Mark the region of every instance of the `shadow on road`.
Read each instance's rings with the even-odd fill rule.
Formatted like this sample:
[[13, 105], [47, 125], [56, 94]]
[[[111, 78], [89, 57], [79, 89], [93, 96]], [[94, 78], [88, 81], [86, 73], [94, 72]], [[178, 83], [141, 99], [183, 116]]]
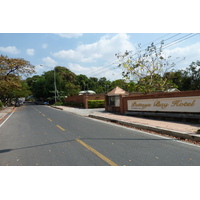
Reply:
[[[140, 141], [138, 140], [145, 141], [152, 141], [169, 140], [177, 140], [173, 138], [173, 139], [164, 138], [160, 139], [161, 138], [157, 139], [147, 139], [135, 138], [137, 139], [129, 138], [80, 138], [78, 139], [85, 140], [116, 140], [121, 141], [119, 140], [124, 141], [124, 140], [133, 141]], [[51, 145], [64, 143], [71, 142], [76, 142], [76, 139], [72, 139], [74, 140], [68, 140], [55, 142], [44, 144], [35, 145], [24, 147], [17, 148], [13, 149], [4, 149], [0, 150], [0, 154], [2, 153], [6, 153], [12, 151], [24, 149], [26, 149], [45, 146]]]
[[17, 148], [13, 149], [4, 149], [0, 150], [0, 153], [6, 153], [12, 151], [24, 149], [26, 149], [38, 147], [51, 145], [56, 144], [64, 143], [76, 141], [74, 140], [66, 140], [64, 141], [56, 142], [44, 144], [35, 145], [24, 147]]

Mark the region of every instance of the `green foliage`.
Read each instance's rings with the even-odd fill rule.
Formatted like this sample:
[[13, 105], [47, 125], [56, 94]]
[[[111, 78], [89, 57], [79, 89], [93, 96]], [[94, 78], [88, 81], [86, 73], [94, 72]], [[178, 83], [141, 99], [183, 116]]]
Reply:
[[13, 90], [13, 92], [15, 95], [15, 97], [19, 97], [17, 98], [24, 97], [29, 97], [27, 96], [31, 95], [30, 86], [29, 88], [28, 84], [23, 80], [21, 81], [20, 82], [21, 85], [19, 90]]
[[68, 69], [64, 67], [58, 66], [54, 68], [56, 69], [50, 71], [44, 72], [44, 74], [40, 76], [33, 76], [32, 78], [28, 77], [27, 82], [35, 98], [40, 99], [44, 101], [47, 99], [52, 103], [54, 102], [55, 92], [55, 79], [56, 81], [56, 96], [58, 101], [62, 101], [63, 96], [70, 96], [77, 95], [80, 90], [80, 89], [79, 85], [76, 85], [76, 75]]
[[[157, 74], [155, 74], [151, 77], [147, 76], [143, 78], [140, 79], [137, 84], [135, 88], [139, 91], [141, 92], [148, 93], [152, 91], [156, 92], [165, 91], [167, 89], [171, 88], [175, 88], [176, 86], [170, 79], [164, 78]], [[154, 83], [152, 85], [152, 78]]]
[[197, 60], [196, 62], [192, 62], [185, 70], [180, 70], [173, 72], [169, 72], [164, 75], [164, 76], [168, 76], [166, 77], [173, 82], [180, 91], [195, 90], [200, 90], [200, 61]]
[[35, 72], [34, 70], [34, 66], [30, 64], [30, 62], [25, 60], [21, 58], [9, 58], [8, 56], [0, 55], [0, 98], [4, 103], [7, 102], [11, 102], [12, 98], [23, 97], [29, 94], [29, 89], [26, 82], [22, 81], [21, 76], [24, 75], [24, 76], [29, 75]]
[[[89, 81], [87, 76], [82, 74], [78, 75], [76, 77], [76, 84], [80, 86], [80, 90], [83, 91], [84, 90], [88, 90], [88, 83]], [[90, 90], [92, 90], [91, 87]]]
[[65, 106], [76, 107], [83, 108], [83, 103], [69, 102], [65, 102], [64, 104]]
[[3, 104], [0, 100], [0, 110], [3, 106]]
[[[128, 76], [133, 75], [133, 68], [139, 70], [139, 67], [143, 66], [143, 70], [145, 65], [149, 67], [145, 74], [139, 73], [137, 81], [123, 79], [119, 79], [111, 82], [104, 77], [100, 78], [91, 77], [89, 78], [85, 75], [76, 75], [68, 69], [64, 67], [59, 66], [55, 68], [55, 75], [54, 70], [48, 71], [41, 76], [37, 75], [27, 78], [26, 81], [27, 84], [23, 86], [23, 91], [31, 90], [35, 98], [40, 99], [44, 101], [48, 100], [50, 103], [54, 103], [55, 99], [54, 74], [56, 78], [56, 83], [57, 89], [56, 94], [58, 102], [63, 102], [66, 106], [83, 107], [83, 104], [71, 103], [64, 103], [65, 96], [72, 96], [77, 95], [82, 90], [92, 90], [98, 93], [106, 93], [118, 86], [125, 90], [129, 92], [142, 92], [147, 93], [153, 91], [157, 92], [172, 88], [177, 88], [180, 90], [191, 90], [200, 89], [200, 61], [192, 62], [190, 66], [185, 70], [171, 71], [167, 71], [162, 68], [164, 65], [165, 60], [168, 61], [167, 59], [162, 56], [162, 51], [155, 48], [154, 49], [152, 44], [151, 46], [147, 51], [148, 53], [140, 56], [140, 62], [132, 66], [132, 71], [127, 72]], [[19, 79], [17, 83], [17, 77], [13, 76], [9, 77], [15, 79], [15, 83], [11, 88], [11, 92], [16, 91], [12, 89], [15, 88], [22, 87], [20, 80]], [[94, 102], [89, 102], [89, 107], [103, 107], [104, 105], [100, 103]], [[146, 55], [150, 61], [154, 63], [154, 68], [151, 68], [149, 63], [145, 62], [144, 55]], [[123, 65], [131, 67], [131, 63], [135, 61], [130, 58]], [[125, 52], [123, 60], [124, 59], [131, 55], [130, 52]], [[163, 62], [159, 64], [156, 64], [159, 60]], [[161, 56], [156, 60], [152, 60], [156, 57]], [[156, 51], [158, 55], [154, 55]], [[168, 67], [174, 65], [169, 65], [169, 61]], [[14, 93], [17, 93], [21, 91], [17, 89], [19, 91]], [[120, 55], [117, 56], [121, 59]], [[0, 86], [3, 88], [3, 85]]]
[[117, 58], [119, 59], [119, 63], [118, 67], [122, 67], [123, 69], [122, 75], [127, 79], [134, 78], [138, 85], [137, 87], [138, 89], [139, 90], [146, 93], [153, 91], [163, 91], [172, 87], [173, 87], [167, 79], [168, 78], [163, 76], [163, 75], [170, 70], [172, 70], [175, 65], [175, 63], [170, 60], [171, 56], [165, 56], [162, 50], [162, 45], [163, 47], [164, 42], [162, 41], [159, 48], [158, 49], [154, 43], [153, 43], [149, 46], [143, 51], [141, 48], [141, 45], [138, 45], [138, 49], [136, 53], [131, 51], [127, 51], [123, 54], [116, 54]]
[[62, 106], [63, 104], [63, 102], [57, 102], [54, 104], [52, 105], [58, 106]]
[[88, 108], [104, 108], [105, 106], [105, 100], [88, 100]]
[[8, 56], [0, 55], [0, 76], [3, 76], [4, 79], [7, 79], [8, 76], [12, 74], [16, 76], [25, 75], [29, 75], [35, 72], [34, 67], [34, 66], [30, 64], [30, 62], [25, 60], [22, 58], [9, 58]]

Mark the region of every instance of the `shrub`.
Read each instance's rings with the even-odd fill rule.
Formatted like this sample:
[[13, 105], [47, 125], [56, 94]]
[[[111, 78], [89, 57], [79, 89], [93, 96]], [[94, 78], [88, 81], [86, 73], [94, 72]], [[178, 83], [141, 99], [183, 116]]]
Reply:
[[61, 102], [57, 102], [53, 105], [58, 106], [62, 106], [64, 104]]
[[83, 103], [71, 102], [65, 102], [64, 105], [66, 106], [75, 107], [82, 108], [83, 107]]
[[105, 100], [88, 100], [88, 108], [104, 108], [105, 106]]
[[0, 110], [3, 106], [3, 104], [0, 100]]

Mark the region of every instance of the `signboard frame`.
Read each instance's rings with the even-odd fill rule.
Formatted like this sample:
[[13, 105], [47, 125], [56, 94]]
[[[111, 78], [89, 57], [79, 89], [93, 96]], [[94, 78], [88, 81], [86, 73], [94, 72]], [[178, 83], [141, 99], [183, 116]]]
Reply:
[[161, 98], [141, 99], [139, 99], [127, 100], [127, 103], [128, 111], [142, 111], [161, 112], [167, 112], [190, 113], [200, 113], [200, 96], [189, 96], [185, 97], [179, 97]]

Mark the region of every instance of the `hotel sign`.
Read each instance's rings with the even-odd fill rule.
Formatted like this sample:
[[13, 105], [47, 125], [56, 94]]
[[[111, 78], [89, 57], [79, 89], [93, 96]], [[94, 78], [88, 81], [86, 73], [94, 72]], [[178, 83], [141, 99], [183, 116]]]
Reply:
[[128, 100], [128, 110], [131, 111], [151, 111], [170, 112], [200, 112], [200, 96], [193, 96], [191, 97], [180, 97], [168, 98], [148, 99], [142, 99], [132, 100]]

